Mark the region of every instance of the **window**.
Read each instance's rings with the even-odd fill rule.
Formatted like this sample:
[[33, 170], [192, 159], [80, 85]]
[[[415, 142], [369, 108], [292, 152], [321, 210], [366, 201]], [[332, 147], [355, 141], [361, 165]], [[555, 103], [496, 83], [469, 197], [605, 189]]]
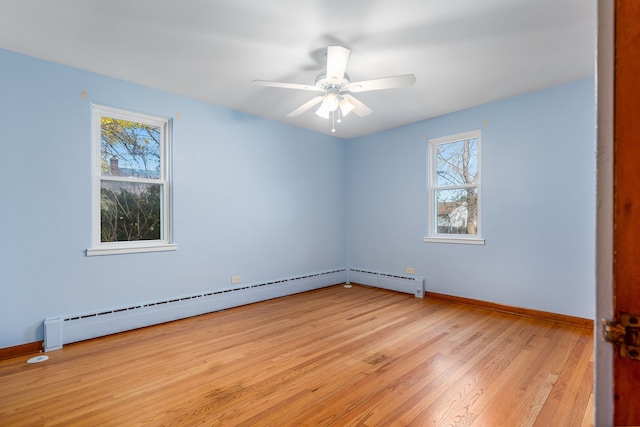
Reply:
[[464, 243], [471, 244], [484, 244], [481, 234], [480, 209], [481, 204], [480, 157], [481, 132], [480, 130], [429, 140], [428, 156], [429, 160], [429, 175], [428, 179], [429, 199], [428, 232], [424, 242]]
[[170, 120], [101, 106], [93, 105], [93, 245], [87, 252], [87, 256], [123, 253], [176, 250], [170, 239]]

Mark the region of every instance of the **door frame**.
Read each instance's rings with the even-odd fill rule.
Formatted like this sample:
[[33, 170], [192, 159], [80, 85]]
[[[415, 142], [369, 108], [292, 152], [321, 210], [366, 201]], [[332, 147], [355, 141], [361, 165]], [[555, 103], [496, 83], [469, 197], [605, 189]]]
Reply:
[[613, 422], [614, 405], [613, 388], [613, 369], [614, 347], [603, 340], [601, 319], [613, 319], [614, 314], [613, 297], [613, 285], [614, 177], [614, 92], [615, 2], [608, 0], [597, 0], [597, 53], [596, 76], [597, 138], [597, 157], [596, 162], [597, 180], [596, 211], [596, 313], [594, 333], [595, 363], [594, 404], [596, 426], [611, 426]]

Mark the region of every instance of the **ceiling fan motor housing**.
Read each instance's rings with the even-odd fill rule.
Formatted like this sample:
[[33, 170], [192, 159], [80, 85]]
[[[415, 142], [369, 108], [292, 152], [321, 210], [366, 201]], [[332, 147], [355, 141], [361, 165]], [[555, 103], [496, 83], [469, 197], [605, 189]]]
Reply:
[[328, 81], [325, 70], [316, 76], [315, 82], [315, 86], [328, 92], [334, 89], [336, 93], [348, 88], [350, 81], [349, 75], [345, 72], [343, 77], [341, 81]]

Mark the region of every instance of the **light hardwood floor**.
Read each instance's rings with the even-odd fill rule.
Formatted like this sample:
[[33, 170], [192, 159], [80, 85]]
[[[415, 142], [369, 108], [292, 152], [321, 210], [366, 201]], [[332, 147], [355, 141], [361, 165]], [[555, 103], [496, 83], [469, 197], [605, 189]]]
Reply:
[[262, 426], [525, 426], [564, 427], [593, 425], [593, 337], [591, 329], [513, 315], [447, 302], [359, 286], [348, 289], [336, 286], [65, 346], [62, 350], [50, 352], [48, 361], [32, 365], [24, 363], [28, 357], [0, 361], [0, 425], [123, 426], [147, 425]]

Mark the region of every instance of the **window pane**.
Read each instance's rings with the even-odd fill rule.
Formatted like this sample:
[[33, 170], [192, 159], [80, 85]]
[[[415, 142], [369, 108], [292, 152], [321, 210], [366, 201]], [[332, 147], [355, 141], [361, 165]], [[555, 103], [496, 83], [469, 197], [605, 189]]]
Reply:
[[152, 184], [129, 182], [101, 181], [101, 188], [100, 212], [101, 216], [101, 242], [152, 240], [158, 240], [162, 238], [161, 233], [161, 184]]
[[118, 119], [102, 116], [100, 120], [101, 124], [101, 176], [120, 176], [156, 179], [160, 178], [160, 127]]
[[477, 138], [472, 138], [459, 141], [436, 145], [436, 186], [448, 186], [455, 185], [476, 184], [478, 179], [478, 142]]
[[477, 234], [477, 217], [478, 213], [477, 204], [477, 187], [463, 189], [435, 190], [437, 217], [436, 232], [443, 234]]

